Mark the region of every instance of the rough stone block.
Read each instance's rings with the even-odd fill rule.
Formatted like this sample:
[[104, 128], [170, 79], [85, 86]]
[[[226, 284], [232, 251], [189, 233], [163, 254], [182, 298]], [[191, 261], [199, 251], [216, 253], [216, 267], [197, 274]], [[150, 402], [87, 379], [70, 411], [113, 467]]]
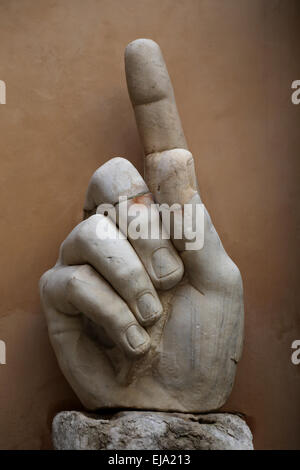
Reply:
[[53, 441], [55, 449], [92, 450], [207, 450], [253, 450], [251, 431], [243, 419], [238, 415], [227, 413], [193, 414], [157, 412], [145, 411], [126, 411], [113, 414], [99, 415], [75, 411], [64, 411], [55, 416], [53, 423]]

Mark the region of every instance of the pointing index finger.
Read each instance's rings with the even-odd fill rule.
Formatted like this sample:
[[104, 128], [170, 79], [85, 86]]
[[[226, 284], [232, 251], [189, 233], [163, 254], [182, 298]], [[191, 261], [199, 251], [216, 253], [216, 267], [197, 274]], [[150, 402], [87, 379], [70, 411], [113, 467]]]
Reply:
[[134, 110], [140, 136], [143, 144], [145, 155], [175, 148], [187, 149], [187, 146], [177, 109], [172, 86], [165, 62], [158, 44], [151, 40], [147, 39], [138, 39], [128, 44], [125, 51], [125, 64], [127, 83], [129, 94]]

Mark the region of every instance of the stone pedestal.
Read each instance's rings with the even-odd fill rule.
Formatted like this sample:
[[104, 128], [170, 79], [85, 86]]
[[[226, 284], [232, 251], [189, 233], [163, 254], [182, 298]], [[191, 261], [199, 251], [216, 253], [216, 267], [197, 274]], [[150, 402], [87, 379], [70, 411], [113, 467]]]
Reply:
[[200, 450], [253, 450], [252, 435], [250, 429], [240, 416], [228, 413], [192, 414], [158, 412], [144, 411], [127, 411], [111, 414], [103, 414], [99, 415], [75, 411], [65, 411], [56, 415], [53, 421], [53, 428], [52, 432], [54, 448], [58, 450], [62, 449], [85, 450]]

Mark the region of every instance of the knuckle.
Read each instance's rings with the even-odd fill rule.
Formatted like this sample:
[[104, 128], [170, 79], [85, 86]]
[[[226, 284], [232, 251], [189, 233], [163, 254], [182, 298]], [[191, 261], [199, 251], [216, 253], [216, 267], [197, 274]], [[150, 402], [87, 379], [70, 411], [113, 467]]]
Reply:
[[136, 260], [132, 259], [130, 260], [126, 260], [129, 262], [123, 262], [118, 264], [118, 268], [115, 272], [115, 275], [117, 279], [118, 279], [120, 283], [124, 283], [124, 280], [130, 281], [132, 285], [136, 285], [137, 281], [137, 278], [140, 282], [145, 276], [145, 269], [139, 260], [139, 259]]
[[86, 243], [87, 235], [87, 229], [88, 225], [86, 220], [79, 225], [74, 237], [75, 239], [76, 244], [81, 245], [85, 244]]
[[134, 260], [131, 265], [127, 266], [128, 265], [124, 265], [123, 270], [131, 277], [137, 278], [141, 278], [145, 277], [145, 269], [141, 262], [138, 259], [135, 263]]
[[90, 199], [94, 199], [94, 195], [95, 197], [97, 194], [97, 190], [100, 186], [101, 182], [100, 184], [101, 167], [99, 167], [93, 174], [89, 182], [88, 187], [88, 196]]
[[105, 217], [99, 214], [95, 214], [83, 221], [74, 228], [61, 245], [59, 259], [64, 263], [69, 264], [68, 260], [73, 258], [73, 254], [76, 252], [84, 252], [86, 248], [90, 245], [91, 241], [95, 238], [95, 234], [97, 233], [97, 225], [101, 217]]
[[67, 297], [72, 296], [78, 292], [84, 284], [86, 284], [89, 280], [93, 278], [94, 274], [93, 268], [89, 265], [81, 265], [75, 268], [71, 268], [66, 281], [66, 285], [65, 289]]
[[78, 225], [74, 234], [74, 240], [76, 244], [79, 248], [83, 248], [88, 244], [91, 237], [91, 234], [96, 221], [98, 220], [99, 222], [98, 215], [94, 214], [90, 218], [85, 220]]
[[66, 296], [68, 297], [73, 294], [78, 290], [78, 285], [80, 282], [80, 281], [76, 275], [76, 272], [69, 277], [69, 278], [66, 283]]
[[42, 275], [39, 281], [39, 288], [41, 297], [48, 296], [50, 291], [50, 282], [49, 282], [53, 275], [54, 269], [55, 268], [51, 268]]
[[95, 207], [99, 204], [101, 197], [101, 190], [102, 182], [101, 184], [102, 167], [99, 167], [94, 173], [91, 178], [89, 182], [87, 192], [86, 199], [86, 203], [90, 208], [91, 206]]
[[99, 223], [99, 221], [103, 221], [107, 219], [106, 218], [103, 214], [95, 214], [91, 216], [89, 220], [89, 225], [94, 224], [95, 224], [95, 225]]
[[121, 157], [116, 157], [109, 160], [98, 168], [93, 174], [90, 180], [88, 187], [88, 199], [93, 199], [95, 204], [99, 204], [101, 198], [102, 192], [102, 187], [104, 182], [107, 178], [108, 175], [113, 169], [118, 167], [122, 161], [128, 162], [127, 160]]

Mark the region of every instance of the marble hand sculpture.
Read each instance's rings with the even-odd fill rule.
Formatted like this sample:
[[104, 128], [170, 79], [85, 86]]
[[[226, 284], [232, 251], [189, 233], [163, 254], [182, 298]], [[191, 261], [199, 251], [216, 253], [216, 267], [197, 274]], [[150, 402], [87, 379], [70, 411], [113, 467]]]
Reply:
[[243, 343], [243, 292], [241, 276], [237, 267], [227, 254], [213, 225], [208, 212], [204, 209], [204, 246], [199, 250], [186, 250], [185, 241], [174, 237], [174, 221], [170, 239], [164, 236], [164, 226], [158, 218], [158, 238], [99, 237], [100, 228], [109, 226], [109, 233], [120, 234], [119, 224], [97, 208], [106, 203], [114, 205], [118, 214], [127, 196], [127, 205], [138, 204], [146, 218], [152, 204], [191, 204], [195, 206], [202, 204], [196, 180], [193, 158], [187, 147], [177, 110], [171, 83], [159, 46], [151, 40], [140, 39], [128, 44], [125, 54], [127, 84], [145, 154], [145, 180], [130, 162], [123, 158], [113, 158], [99, 168], [92, 177], [88, 187], [84, 208], [85, 218], [68, 236], [62, 244], [56, 265], [42, 276], [40, 283], [41, 299], [47, 320], [50, 338], [62, 371], [83, 404], [87, 409], [120, 408], [191, 412], [205, 412], [218, 409], [225, 403], [231, 391]]

